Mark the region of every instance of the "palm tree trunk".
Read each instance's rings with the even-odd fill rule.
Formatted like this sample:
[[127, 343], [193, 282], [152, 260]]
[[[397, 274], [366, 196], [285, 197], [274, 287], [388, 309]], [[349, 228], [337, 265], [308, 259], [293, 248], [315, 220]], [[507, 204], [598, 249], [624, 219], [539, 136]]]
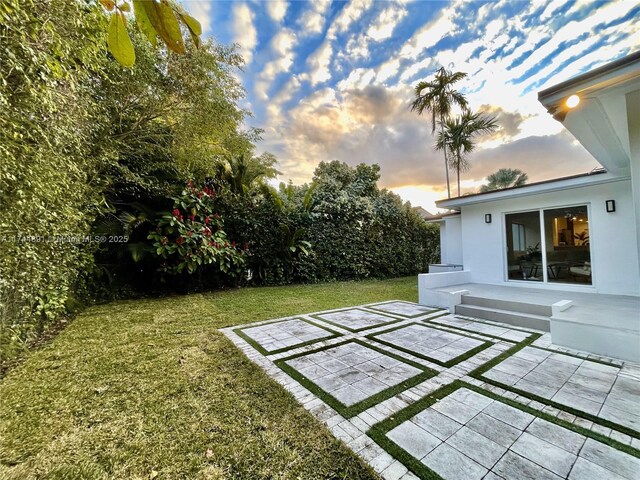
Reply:
[[[446, 180], [447, 188], [447, 198], [451, 198], [450, 189], [449, 169], [448, 167], [447, 148], [445, 144], [445, 148], [443, 148], [445, 163]], [[440, 119], [440, 126], [441, 134], [444, 135], [443, 117], [441, 114]]]
[[461, 163], [460, 152], [458, 149], [457, 156], [457, 183], [458, 193], [458, 197], [460, 197], [461, 193], [460, 171], [461, 165]]

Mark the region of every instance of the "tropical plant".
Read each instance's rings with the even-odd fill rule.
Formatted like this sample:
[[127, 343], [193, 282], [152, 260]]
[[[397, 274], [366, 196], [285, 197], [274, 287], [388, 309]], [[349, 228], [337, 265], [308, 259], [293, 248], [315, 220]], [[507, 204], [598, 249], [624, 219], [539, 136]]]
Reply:
[[528, 175], [524, 172], [518, 169], [503, 168], [487, 176], [488, 183], [481, 186], [480, 191], [482, 193], [506, 188], [524, 186], [528, 180]]
[[107, 33], [107, 42], [108, 50], [119, 63], [126, 67], [132, 67], [136, 59], [134, 46], [127, 30], [127, 20], [125, 14], [131, 11], [131, 5], [133, 5], [134, 16], [139, 29], [153, 46], [157, 45], [158, 36], [168, 49], [176, 53], [185, 54], [185, 47], [180, 22], [186, 27], [195, 45], [199, 47], [202, 30], [200, 23], [194, 18], [185, 12], [182, 7], [167, 0], [134, 0], [130, 2], [126, 0], [99, 0], [107, 12], [111, 12]]
[[0, 219], [0, 361], [47, 328], [69, 308], [82, 278], [80, 271], [92, 270], [92, 254], [96, 244], [84, 241], [94, 216], [103, 209], [100, 192], [91, 187], [91, 174], [99, 170], [105, 158], [91, 151], [104, 120], [98, 116], [99, 102], [94, 96], [93, 80], [102, 74], [106, 63], [101, 35], [105, 24], [101, 8], [89, 2], [58, 0], [4, 0], [0, 6], [0, 163], [0, 204], [3, 213]]
[[465, 109], [462, 115], [445, 119], [437, 138], [435, 148], [441, 150], [449, 152], [449, 165], [456, 171], [457, 177], [457, 192], [459, 197], [461, 193], [460, 173], [466, 171], [471, 167], [468, 161], [468, 156], [475, 148], [474, 138], [479, 135], [493, 132], [498, 127], [494, 117], [488, 117], [479, 112], [474, 113], [469, 110]]
[[590, 242], [589, 237], [589, 232], [585, 230], [579, 233], [575, 234], [574, 235], [574, 239], [575, 239], [578, 246], [588, 246]]
[[261, 191], [265, 191], [267, 180], [275, 178], [280, 172], [274, 167], [277, 163], [275, 156], [269, 153], [264, 153], [257, 157], [248, 154], [244, 154], [233, 156], [226, 160], [219, 162], [217, 175], [219, 179], [229, 185], [231, 192], [235, 194], [245, 195], [256, 189]]
[[[432, 134], [434, 134], [438, 124], [442, 135], [445, 125], [445, 121], [451, 114], [453, 107], [457, 106], [461, 108], [466, 108], [468, 104], [466, 99], [463, 94], [453, 89], [453, 85], [466, 77], [466, 73], [460, 72], [451, 72], [442, 67], [436, 73], [432, 81], [422, 81], [417, 84], [415, 88], [415, 98], [411, 105], [411, 110], [417, 112], [419, 116], [426, 112], [431, 113]], [[448, 198], [451, 198], [450, 187], [448, 153], [447, 149], [443, 149], [445, 164], [445, 168]]]
[[235, 242], [229, 242], [223, 227], [223, 222], [220, 216], [215, 210], [215, 193], [209, 186], [197, 190], [190, 181], [179, 197], [174, 198], [174, 208], [160, 219], [155, 230], [150, 231], [148, 238], [153, 241], [154, 252], [163, 259], [160, 270], [172, 274], [178, 274], [184, 272], [193, 273], [201, 267], [215, 263], [223, 273], [234, 274], [245, 262], [244, 256], [248, 246], [243, 249], [238, 248]]

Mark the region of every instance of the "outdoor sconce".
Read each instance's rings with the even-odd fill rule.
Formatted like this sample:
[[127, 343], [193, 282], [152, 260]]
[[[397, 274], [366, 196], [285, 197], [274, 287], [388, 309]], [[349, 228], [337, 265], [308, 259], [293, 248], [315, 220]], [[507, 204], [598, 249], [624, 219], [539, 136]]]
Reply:
[[577, 107], [577, 106], [580, 102], [580, 97], [577, 95], [573, 94], [567, 98], [566, 102], [565, 102], [567, 107], [571, 109]]
[[606, 200], [606, 211], [607, 213], [611, 213], [616, 211], [615, 202], [615, 200]]
[[485, 223], [490, 224], [492, 221], [492, 215], [490, 214], [485, 214]]

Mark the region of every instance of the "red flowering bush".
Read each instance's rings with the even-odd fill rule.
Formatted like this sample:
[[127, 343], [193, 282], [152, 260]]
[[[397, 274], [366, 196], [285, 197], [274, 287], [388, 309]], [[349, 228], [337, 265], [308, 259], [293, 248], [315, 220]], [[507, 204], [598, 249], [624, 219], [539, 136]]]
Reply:
[[215, 192], [210, 188], [196, 189], [191, 180], [178, 198], [174, 198], [174, 207], [172, 211], [161, 217], [155, 230], [151, 231], [148, 237], [152, 241], [157, 255], [163, 257], [161, 271], [176, 274], [186, 271], [193, 273], [200, 267], [217, 263], [221, 272], [232, 273], [239, 271], [244, 264], [247, 253], [247, 246], [243, 249], [238, 248], [234, 242], [229, 242], [223, 227], [223, 221], [215, 210]]

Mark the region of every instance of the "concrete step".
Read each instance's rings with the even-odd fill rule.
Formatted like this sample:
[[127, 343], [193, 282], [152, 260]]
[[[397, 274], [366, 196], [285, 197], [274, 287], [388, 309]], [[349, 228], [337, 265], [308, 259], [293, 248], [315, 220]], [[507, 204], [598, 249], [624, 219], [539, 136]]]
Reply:
[[465, 304], [460, 304], [455, 307], [455, 313], [458, 314], [492, 321], [499, 322], [515, 326], [535, 329], [547, 332], [550, 332], [550, 318], [547, 316], [533, 314], [482, 306]]
[[496, 309], [527, 314], [549, 317], [552, 315], [552, 309], [551, 305], [521, 302], [501, 299], [491, 298], [469, 295], [463, 295], [461, 298], [463, 304], [487, 308]]

